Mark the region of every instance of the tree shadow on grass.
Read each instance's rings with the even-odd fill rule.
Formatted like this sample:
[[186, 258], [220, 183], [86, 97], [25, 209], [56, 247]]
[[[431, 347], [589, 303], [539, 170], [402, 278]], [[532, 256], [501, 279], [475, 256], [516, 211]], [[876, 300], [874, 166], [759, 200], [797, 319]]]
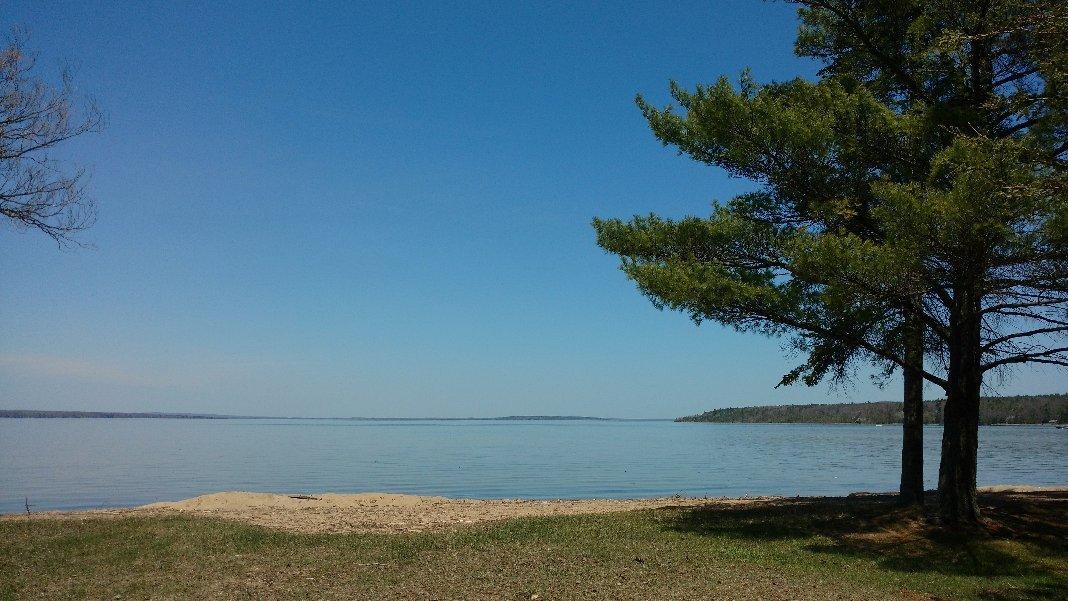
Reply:
[[1041, 601], [1063, 599], [1068, 598], [1068, 586], [1061, 582], [1055, 582], [1041, 585], [1014, 588], [1003, 590], [988, 590], [979, 594], [979, 598], [985, 601]]
[[[1030, 599], [1068, 598], [1068, 575], [1054, 572], [1041, 558], [1068, 558], [1068, 492], [1014, 493], [982, 493], [979, 498], [985, 522], [980, 530], [962, 534], [941, 529], [918, 508], [900, 509], [893, 495], [860, 495], [832, 498], [802, 498], [713, 503], [695, 508], [676, 508], [662, 516], [665, 527], [675, 531], [703, 535], [723, 535], [766, 541], [797, 540], [809, 551], [870, 560], [882, 568], [898, 572], [974, 576], [1042, 577], [1047, 580], [1038, 586], [989, 592], [990, 601], [1012, 601]], [[935, 514], [935, 496], [929, 493], [926, 514]]]

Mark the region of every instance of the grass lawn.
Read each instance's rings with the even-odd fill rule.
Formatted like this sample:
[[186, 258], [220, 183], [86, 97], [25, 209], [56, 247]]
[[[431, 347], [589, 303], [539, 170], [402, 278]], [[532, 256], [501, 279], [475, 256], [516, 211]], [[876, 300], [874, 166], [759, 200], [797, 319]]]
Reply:
[[184, 516], [11, 519], [0, 520], [0, 599], [290, 598], [411, 599], [960, 599], [1019, 600], [1068, 598], [1068, 530], [1065, 526], [1068, 493], [1047, 493], [1023, 496], [984, 495], [990, 531], [968, 539], [948, 537], [923, 525], [915, 512], [896, 510], [888, 497], [786, 500], [772, 505], [672, 508], [603, 515], [520, 519], [473, 526], [448, 532], [411, 534], [289, 534], [231, 522]]

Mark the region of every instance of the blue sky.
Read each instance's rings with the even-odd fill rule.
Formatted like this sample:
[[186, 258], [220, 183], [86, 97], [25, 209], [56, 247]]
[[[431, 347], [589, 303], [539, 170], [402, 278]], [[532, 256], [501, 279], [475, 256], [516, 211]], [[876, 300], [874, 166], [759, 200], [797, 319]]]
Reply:
[[[74, 60], [79, 87], [95, 96], [110, 115], [106, 132], [71, 144], [68, 153], [92, 169], [100, 219], [81, 239], [96, 248], [60, 251], [39, 233], [0, 231], [0, 407], [102, 410], [149, 410], [309, 416], [485, 416], [521, 413], [669, 417], [721, 406], [770, 402], [896, 399], [897, 384], [877, 389], [862, 372], [852, 387], [773, 388], [792, 363], [781, 342], [691, 323], [684, 315], [656, 311], [595, 244], [589, 221], [594, 216], [706, 214], [710, 204], [751, 186], [678, 156], [655, 141], [632, 101], [638, 91], [663, 104], [670, 78], [689, 86], [749, 67], [760, 81], [813, 75], [817, 65], [792, 56], [795, 13], [783, 3], [733, 2], [637, 3], [293, 3], [275, 8], [256, 3], [152, 3], [135, 8], [85, 2], [6, 2], [1, 25], [24, 27], [43, 67], [53, 74], [61, 60]], [[990, 386], [993, 393], [1068, 391], [1066, 370], [1026, 369]]]

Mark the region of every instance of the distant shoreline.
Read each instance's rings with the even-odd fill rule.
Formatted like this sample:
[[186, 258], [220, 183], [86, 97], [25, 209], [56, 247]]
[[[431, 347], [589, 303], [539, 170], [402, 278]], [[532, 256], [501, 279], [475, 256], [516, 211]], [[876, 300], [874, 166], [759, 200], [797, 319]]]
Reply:
[[[902, 402], [881, 402], [821, 404], [775, 405], [721, 408], [694, 415], [677, 418], [675, 422], [790, 424], [865, 424], [870, 425], [901, 424], [903, 415]], [[1068, 394], [1045, 394], [1047, 395], [983, 397], [980, 402], [980, 424], [984, 426], [1058, 424], [1068, 423]], [[941, 424], [945, 406], [944, 398], [924, 402], [924, 424]]]
[[577, 416], [531, 415], [518, 415], [495, 417], [312, 417], [286, 416], [262, 416], [190, 413], [78, 411], [4, 409], [0, 409], [0, 419], [54, 418], [103, 419], [192, 419], [215, 420], [251, 419], [264, 420], [335, 420], [358, 421], [673, 421], [669, 418], [621, 418]]

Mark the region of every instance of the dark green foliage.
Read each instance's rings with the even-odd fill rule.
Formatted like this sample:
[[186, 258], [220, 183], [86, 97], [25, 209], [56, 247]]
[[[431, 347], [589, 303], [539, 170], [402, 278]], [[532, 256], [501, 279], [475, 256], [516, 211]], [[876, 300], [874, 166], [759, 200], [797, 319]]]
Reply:
[[[761, 406], [717, 409], [700, 414], [677, 418], [679, 422], [745, 423], [856, 423], [879, 424], [901, 423], [902, 419], [902, 402], [871, 402], [866, 403], [810, 404], [799, 405]], [[1068, 422], [1068, 394], [994, 397], [983, 397], [980, 403], [980, 421], [981, 425], [1002, 424], [1043, 424], [1053, 420], [1060, 422]], [[924, 424], [942, 424], [946, 399], [928, 401], [924, 402]]]
[[[1068, 365], [1068, 118], [1065, 89], [1068, 67], [1068, 6], [1062, 2], [869, 2], [801, 0], [798, 52], [824, 62], [819, 82], [794, 81], [761, 85], [744, 73], [736, 87], [726, 79], [688, 91], [672, 83], [671, 94], [678, 106], [657, 109], [639, 97], [638, 102], [656, 138], [688, 157], [760, 183], [760, 190], [714, 207], [711, 216], [668, 221], [654, 216], [594, 221], [598, 244], [621, 259], [621, 268], [655, 304], [749, 331], [787, 336], [808, 359], [782, 379], [784, 384], [844, 376], [851, 362], [867, 358], [889, 371], [906, 366], [947, 392], [940, 483], [946, 521], [978, 520], [974, 498], [979, 398], [985, 372], [1025, 363]], [[922, 327], [924, 367], [909, 361], [915, 327]]]

